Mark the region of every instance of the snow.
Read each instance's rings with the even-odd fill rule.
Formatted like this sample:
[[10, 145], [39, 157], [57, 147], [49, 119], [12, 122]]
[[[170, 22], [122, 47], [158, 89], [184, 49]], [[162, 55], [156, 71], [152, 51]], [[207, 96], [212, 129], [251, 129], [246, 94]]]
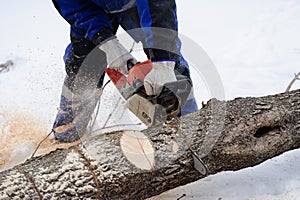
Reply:
[[[232, 99], [239, 96], [260, 96], [283, 92], [294, 76], [294, 73], [299, 72], [300, 54], [300, 5], [298, 0], [254, 0], [243, 1], [229, 0], [225, 1], [215, 0], [208, 1], [196, 0], [183, 1], [177, 0], [180, 33], [190, 39], [203, 48], [214, 64], [221, 78], [225, 94], [225, 99]], [[66, 46], [69, 42], [69, 28], [67, 24], [59, 15], [50, 1], [29, 0], [25, 1], [12, 0], [0, 2], [1, 10], [0, 64], [9, 59], [15, 63], [8, 72], [0, 73], [0, 143], [1, 147], [0, 158], [0, 163], [7, 161], [6, 168], [23, 161], [33, 151], [33, 147], [50, 131], [57, 109], [64, 72], [62, 57]], [[299, 199], [300, 179], [299, 169], [300, 165], [300, 150], [294, 150], [265, 162], [258, 166], [233, 172], [223, 172], [172, 190], [151, 199], [175, 199], [187, 194], [182, 199], [288, 199]], [[195, 89], [198, 102], [206, 101], [212, 96], [204, 76], [196, 84]], [[112, 102], [108, 102], [101, 107], [102, 116], [104, 120], [118, 98], [113, 98], [116, 94], [107, 92], [105, 99], [116, 99]], [[133, 121], [134, 116], [127, 112], [120, 114], [125, 118], [129, 118]], [[293, 85], [292, 89], [300, 88], [300, 80]], [[197, 77], [197, 73], [192, 69], [193, 77]], [[97, 122], [100, 127], [103, 119]], [[116, 117], [111, 121], [119, 121]], [[112, 90], [110, 85], [107, 91]], [[31, 135], [25, 135], [28, 131]]]

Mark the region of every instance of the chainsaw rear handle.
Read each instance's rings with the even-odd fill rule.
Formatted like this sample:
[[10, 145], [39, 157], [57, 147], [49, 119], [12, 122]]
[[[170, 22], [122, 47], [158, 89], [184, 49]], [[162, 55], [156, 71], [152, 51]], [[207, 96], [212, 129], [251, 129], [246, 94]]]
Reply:
[[133, 60], [128, 60], [127, 63], [127, 67], [128, 71], [135, 66], [135, 65], [141, 63], [139, 62], [135, 64], [134, 65]]
[[160, 96], [164, 96], [167, 94], [174, 94], [176, 97], [180, 99], [183, 104], [185, 103], [191, 91], [192, 86], [191, 85], [189, 79], [185, 78], [183, 77], [185, 76], [177, 77], [176, 75], [177, 80], [175, 81], [165, 83], [161, 89], [158, 93], [158, 95], [148, 96], [150, 100], [151, 99], [156, 99], [160, 97]]
[[190, 93], [191, 89], [191, 85], [190, 85], [188, 80], [186, 79], [182, 79], [176, 81], [165, 83], [160, 92], [157, 96], [151, 97], [153, 102], [163, 106], [166, 110], [166, 112], [169, 117], [175, 117], [180, 113], [182, 105], [184, 105]]
[[[154, 103], [159, 104], [168, 109], [170, 105], [177, 106], [184, 105], [190, 93], [192, 87], [191, 82], [188, 78], [180, 74], [176, 76], [176, 81], [165, 83], [160, 90], [157, 95], [151, 96], [146, 95], [146, 92], [144, 88], [144, 79], [148, 73], [152, 70], [153, 65], [151, 59], [144, 62], [135, 64], [130, 60], [127, 63], [128, 71], [128, 75], [127, 79], [132, 88], [133, 93], [140, 93], [138, 92], [144, 93], [148, 100], [150, 100]], [[176, 102], [175, 98], [179, 98]]]

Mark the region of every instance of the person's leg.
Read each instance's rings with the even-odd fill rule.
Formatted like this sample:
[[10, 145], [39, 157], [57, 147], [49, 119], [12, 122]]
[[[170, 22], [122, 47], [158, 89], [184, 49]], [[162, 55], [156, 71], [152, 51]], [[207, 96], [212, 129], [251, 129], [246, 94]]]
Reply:
[[[196, 100], [194, 96], [194, 92], [192, 87], [189, 95], [185, 103], [181, 108], [180, 116], [181, 115], [183, 115], [188, 114], [194, 112], [198, 110], [198, 108]], [[177, 62], [179, 63], [176, 63], [175, 68], [176, 73], [180, 74], [184, 76], [189, 80], [190, 80], [189, 83], [193, 86], [192, 79], [190, 78], [190, 74], [188, 66], [181, 62]]]
[[71, 44], [67, 47], [64, 58], [65, 64], [66, 75], [63, 86], [62, 91], [59, 110], [56, 117], [53, 127], [53, 132], [56, 139], [66, 142], [71, 142], [77, 140], [85, 133], [92, 114], [96, 105], [97, 100], [97, 95], [95, 94], [96, 88], [102, 86], [104, 75], [104, 71], [106, 67], [106, 62], [105, 55], [89, 41], [83, 38], [72, 36], [71, 39]]
[[188, 63], [185, 59], [181, 53], [181, 42], [179, 38], [178, 39], [177, 45], [180, 53], [179, 59], [175, 66], [175, 72], [180, 74], [186, 77], [190, 82], [192, 86], [191, 91], [187, 100], [181, 109], [180, 115], [183, 115], [188, 114], [194, 112], [198, 110], [198, 106], [196, 100], [194, 96], [194, 89], [192, 80], [190, 75], [190, 71]]

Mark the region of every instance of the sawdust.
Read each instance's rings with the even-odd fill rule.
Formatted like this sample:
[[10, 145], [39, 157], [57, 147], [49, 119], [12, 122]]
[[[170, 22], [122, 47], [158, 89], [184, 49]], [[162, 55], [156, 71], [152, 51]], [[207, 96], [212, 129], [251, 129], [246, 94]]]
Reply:
[[[0, 171], [10, 168], [14, 166], [23, 162], [30, 157], [40, 142], [49, 134], [50, 130], [47, 124], [39, 116], [35, 116], [31, 114], [26, 113], [14, 112], [0, 112]], [[60, 143], [53, 138], [53, 136], [50, 136], [42, 143], [35, 156], [46, 154], [58, 148], [68, 148], [80, 142], [70, 143]]]
[[67, 149], [73, 146], [81, 143], [81, 140], [76, 141], [71, 143], [63, 143], [58, 141], [53, 138], [47, 138], [40, 146], [36, 153], [35, 152], [35, 157], [38, 156], [44, 155], [49, 153], [57, 149]]

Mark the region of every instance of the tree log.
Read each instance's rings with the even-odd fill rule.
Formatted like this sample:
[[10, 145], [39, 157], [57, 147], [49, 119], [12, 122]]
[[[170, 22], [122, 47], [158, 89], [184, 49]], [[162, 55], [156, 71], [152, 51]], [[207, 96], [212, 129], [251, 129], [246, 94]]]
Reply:
[[[155, 161], [151, 170], [141, 169], [128, 161], [122, 152], [120, 139], [123, 135], [123, 131], [98, 135], [85, 140], [80, 144], [67, 149], [58, 149], [46, 155], [32, 158], [14, 168], [0, 173], [0, 193], [1, 199], [58, 199], [144, 199], [161, 193], [168, 190], [204, 178], [193, 167], [193, 160], [190, 152], [183, 139], [176, 132], [158, 125], [143, 131], [155, 149]], [[300, 89], [291, 92], [256, 98], [251, 97], [243, 98], [237, 98], [231, 101], [219, 101], [212, 98], [201, 110], [183, 117], [181, 121], [181, 129], [195, 151], [201, 156], [208, 167], [210, 174], [228, 170], [237, 170], [255, 165], [290, 150], [300, 148]], [[174, 144], [178, 144], [178, 148], [174, 148]]]

